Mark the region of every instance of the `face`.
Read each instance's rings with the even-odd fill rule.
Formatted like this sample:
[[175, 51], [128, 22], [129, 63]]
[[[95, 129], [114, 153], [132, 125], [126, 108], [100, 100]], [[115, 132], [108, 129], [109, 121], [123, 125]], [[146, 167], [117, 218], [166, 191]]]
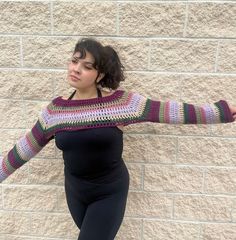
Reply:
[[96, 81], [99, 81], [103, 77], [102, 74], [97, 78], [98, 74], [98, 72], [93, 66], [94, 60], [95, 62], [94, 57], [90, 53], [86, 51], [86, 57], [83, 59], [79, 59], [80, 55], [82, 55], [78, 52], [74, 53], [71, 59], [68, 64], [68, 71], [67, 78], [70, 85], [78, 89], [83, 89], [90, 88], [96, 86]]

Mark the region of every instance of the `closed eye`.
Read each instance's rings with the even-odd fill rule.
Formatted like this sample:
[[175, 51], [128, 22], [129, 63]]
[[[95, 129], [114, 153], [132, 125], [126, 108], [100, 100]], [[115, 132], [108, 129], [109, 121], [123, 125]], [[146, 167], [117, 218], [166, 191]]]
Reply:
[[87, 66], [84, 67], [87, 69], [92, 70], [92, 68]]

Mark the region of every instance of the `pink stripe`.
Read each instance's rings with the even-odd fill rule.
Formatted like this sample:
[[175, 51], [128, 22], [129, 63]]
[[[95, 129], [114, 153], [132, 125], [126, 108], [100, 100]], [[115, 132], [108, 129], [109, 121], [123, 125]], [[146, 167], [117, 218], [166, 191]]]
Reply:
[[35, 149], [31, 142], [29, 137], [28, 136], [27, 134], [26, 136], [26, 140], [32, 151], [32, 152], [36, 154], [38, 152], [36, 148]]
[[8, 175], [12, 174], [10, 173], [12, 172], [8, 171], [7, 166], [5, 162], [3, 162], [3, 166], [2, 164], [4, 172]]
[[170, 109], [170, 103], [168, 102], [166, 102], [164, 108], [164, 121], [165, 123], [169, 123], [170, 121], [170, 115], [169, 117]]

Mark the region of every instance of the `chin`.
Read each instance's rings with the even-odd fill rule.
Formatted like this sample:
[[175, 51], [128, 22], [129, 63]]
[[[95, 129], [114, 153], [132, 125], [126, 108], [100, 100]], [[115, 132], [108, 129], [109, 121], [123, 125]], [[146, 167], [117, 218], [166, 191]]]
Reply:
[[70, 86], [76, 88], [77, 86], [77, 84], [72, 81], [69, 80], [68, 83]]

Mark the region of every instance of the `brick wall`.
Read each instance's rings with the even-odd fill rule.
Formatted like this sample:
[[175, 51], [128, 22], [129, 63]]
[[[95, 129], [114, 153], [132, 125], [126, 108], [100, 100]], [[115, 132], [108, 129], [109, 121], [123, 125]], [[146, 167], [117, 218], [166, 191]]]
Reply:
[[[61, 95], [69, 96], [73, 90], [66, 82], [66, 60], [70, 57], [79, 36], [92, 36], [107, 44], [111, 44], [117, 49], [126, 68], [126, 80], [121, 87], [127, 90], [137, 91], [145, 96], [161, 100], [173, 99], [198, 105], [225, 99], [236, 106], [236, 1], [209, 1], [200, 0], [192, 1], [121, 1], [58, 1], [0, 1], [0, 130], [0, 138], [1, 154], [6, 154], [13, 146], [18, 138], [33, 126], [41, 109], [55, 97]], [[232, 240], [236, 238], [236, 127], [235, 123], [215, 125], [194, 125], [190, 126], [144, 123], [128, 126], [124, 133], [124, 150], [123, 157], [129, 170], [131, 178], [127, 207], [124, 220], [116, 238], [120, 240], [178, 240]], [[53, 140], [35, 157], [19, 169], [0, 185], [0, 240], [62, 240], [77, 239], [78, 231], [72, 220], [66, 205], [63, 182], [63, 163], [61, 152], [57, 149]]]

